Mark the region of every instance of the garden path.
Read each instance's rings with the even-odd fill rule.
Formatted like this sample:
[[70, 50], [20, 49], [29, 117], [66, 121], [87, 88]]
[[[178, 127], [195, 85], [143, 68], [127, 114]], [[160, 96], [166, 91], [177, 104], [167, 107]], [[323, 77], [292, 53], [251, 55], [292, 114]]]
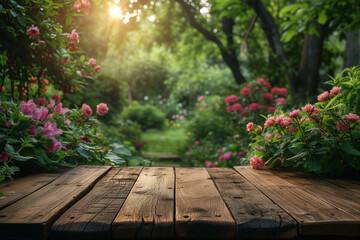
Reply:
[[275, 239], [284, 238], [288, 239], [331, 238], [343, 239], [347, 238], [360, 239], [360, 181], [354, 180], [321, 178], [309, 176], [302, 173], [276, 170], [254, 170], [249, 166], [230, 168], [211, 168], [133, 167], [113, 168], [106, 166], [80, 166], [69, 171], [59, 174], [45, 174], [29, 176], [0, 186], [8, 200], [0, 200], [0, 225], [1, 239], [164, 239]]

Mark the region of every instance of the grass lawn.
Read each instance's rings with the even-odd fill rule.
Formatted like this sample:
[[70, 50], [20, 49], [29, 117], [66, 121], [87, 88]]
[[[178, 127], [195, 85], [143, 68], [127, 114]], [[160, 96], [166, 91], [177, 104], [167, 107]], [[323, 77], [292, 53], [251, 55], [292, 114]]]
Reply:
[[168, 153], [177, 154], [179, 149], [185, 145], [187, 138], [187, 136], [184, 128], [173, 128], [162, 130], [150, 130], [143, 132], [142, 137], [142, 141], [146, 141], [148, 143], [146, 149], [143, 150], [143, 152], [162, 153]]

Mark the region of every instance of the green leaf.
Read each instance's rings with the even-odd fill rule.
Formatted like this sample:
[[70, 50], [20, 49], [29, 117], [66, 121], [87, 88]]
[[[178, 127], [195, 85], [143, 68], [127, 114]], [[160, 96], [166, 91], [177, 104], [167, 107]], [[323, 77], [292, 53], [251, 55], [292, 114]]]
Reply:
[[18, 14], [14, 11], [12, 10], [10, 10], [11, 15], [15, 18], [15, 16], [16, 18]]
[[110, 160], [112, 162], [116, 164], [120, 164], [126, 162], [124, 159], [118, 156], [113, 153], [109, 152], [111, 153], [106, 154], [105, 157], [106, 158]]
[[314, 172], [318, 172], [321, 171], [321, 164], [317, 161], [307, 161], [305, 164], [306, 167], [310, 170]]
[[9, 171], [10, 171], [11, 174], [13, 174], [18, 171], [20, 171], [20, 168], [16, 166], [11, 166]]
[[34, 159], [34, 157], [28, 156], [24, 156], [18, 155], [14, 157], [15, 160], [16, 158], [16, 160], [24, 162], [30, 160], [30, 159]]
[[284, 15], [286, 13], [293, 13], [297, 10], [301, 8], [306, 8], [307, 6], [308, 5], [303, 3], [299, 3], [297, 4], [293, 4], [286, 6], [283, 8], [281, 10], [279, 14], [282, 15]]
[[79, 61], [82, 63], [84, 63], [85, 59], [85, 55], [81, 55]]
[[317, 20], [319, 24], [325, 24], [327, 20], [326, 11], [324, 10], [320, 12], [318, 18], [318, 20]]
[[341, 148], [342, 150], [348, 154], [353, 155], [359, 156], [360, 155], [360, 151], [357, 150], [351, 147], [346, 145], [342, 145]]
[[15, 152], [13, 147], [11, 145], [7, 144], [5, 146], [5, 151], [9, 154], [11, 154]]
[[77, 147], [76, 150], [81, 156], [86, 158], [89, 159], [92, 157], [92, 152], [90, 152], [90, 151], [80, 147]]

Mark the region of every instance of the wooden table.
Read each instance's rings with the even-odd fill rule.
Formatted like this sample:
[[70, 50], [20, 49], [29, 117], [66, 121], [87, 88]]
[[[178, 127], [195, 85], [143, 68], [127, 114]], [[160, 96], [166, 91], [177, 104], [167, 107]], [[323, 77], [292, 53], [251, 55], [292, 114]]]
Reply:
[[236, 167], [232, 169], [224, 169], [152, 167], [148, 168], [137, 167], [111, 168], [107, 166], [80, 166], [61, 174], [39, 174], [21, 178], [10, 183], [0, 186], [7, 198], [0, 200], [0, 239], [187, 239], [282, 239], [335, 238], [342, 239], [347, 238], [360, 239], [360, 181], [309, 177], [301, 173], [270, 170], [254, 170], [250, 167]]

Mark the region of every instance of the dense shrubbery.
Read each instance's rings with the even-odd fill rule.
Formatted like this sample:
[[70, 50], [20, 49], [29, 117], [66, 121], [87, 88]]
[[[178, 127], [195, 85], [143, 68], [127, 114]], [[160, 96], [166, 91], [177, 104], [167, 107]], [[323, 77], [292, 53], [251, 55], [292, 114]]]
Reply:
[[165, 114], [160, 110], [154, 106], [150, 105], [134, 105], [136, 106], [131, 106], [124, 109], [122, 113], [122, 117], [126, 120], [130, 120], [139, 124], [143, 130], [152, 129], [150, 128], [160, 129], [163, 127], [165, 120]]
[[319, 174], [338, 175], [359, 173], [360, 169], [360, 134], [359, 123], [360, 107], [359, 103], [360, 97], [360, 67], [351, 69], [347, 69], [344, 71], [348, 76], [342, 77], [343, 73], [339, 74], [333, 81], [327, 83], [333, 86], [330, 93], [327, 91], [318, 96], [318, 102], [314, 105], [308, 104], [300, 109], [297, 109], [287, 113], [280, 111], [276, 111], [274, 115], [266, 119], [264, 126], [256, 125], [251, 122], [247, 124], [247, 128], [250, 133], [252, 142], [249, 156], [250, 162], [254, 168], [261, 168], [265, 163], [273, 167], [291, 167]]

